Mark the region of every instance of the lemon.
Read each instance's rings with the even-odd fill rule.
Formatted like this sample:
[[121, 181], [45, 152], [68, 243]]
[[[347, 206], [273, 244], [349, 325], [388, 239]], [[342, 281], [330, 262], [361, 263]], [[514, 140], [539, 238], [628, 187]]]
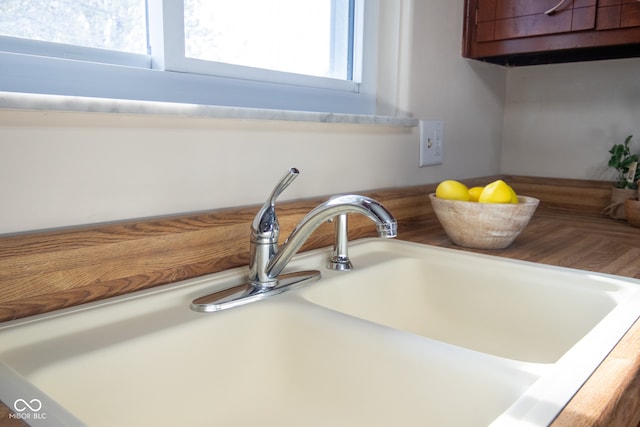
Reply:
[[517, 195], [515, 191], [510, 187], [512, 192], [512, 196], [511, 203], [514, 204], [518, 204], [519, 202], [518, 196]]
[[518, 199], [514, 190], [502, 180], [497, 180], [484, 187], [479, 197], [479, 203], [518, 203]]
[[470, 200], [478, 203], [480, 195], [484, 188], [485, 187], [473, 187], [469, 189]]
[[468, 201], [470, 200], [469, 190], [465, 185], [457, 181], [451, 180], [445, 180], [438, 185], [436, 189], [436, 197], [443, 199], [453, 200]]

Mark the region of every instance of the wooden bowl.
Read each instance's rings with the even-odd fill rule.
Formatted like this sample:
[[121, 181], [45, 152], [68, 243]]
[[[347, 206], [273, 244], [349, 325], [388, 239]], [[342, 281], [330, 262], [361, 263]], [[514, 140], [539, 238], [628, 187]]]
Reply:
[[625, 199], [624, 205], [624, 209], [627, 222], [631, 225], [636, 227], [640, 227], [640, 200], [632, 199]]
[[449, 238], [457, 245], [470, 248], [485, 249], [502, 249], [508, 247], [518, 236], [529, 222], [539, 203], [538, 199], [519, 195], [519, 204], [504, 204], [469, 202], [453, 200], [438, 199], [433, 192], [429, 195], [434, 212]]

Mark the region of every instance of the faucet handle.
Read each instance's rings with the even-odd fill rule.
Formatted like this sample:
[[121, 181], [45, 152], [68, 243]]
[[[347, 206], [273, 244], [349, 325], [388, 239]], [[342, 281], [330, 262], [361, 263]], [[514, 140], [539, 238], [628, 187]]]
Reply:
[[281, 179], [279, 183], [275, 186], [267, 202], [271, 206], [275, 207], [275, 203], [277, 198], [295, 179], [299, 174], [299, 169], [292, 167], [287, 172]]
[[252, 223], [251, 230], [251, 238], [253, 242], [258, 243], [277, 244], [279, 235], [279, 225], [275, 210], [275, 204], [278, 197], [291, 183], [299, 175], [299, 170], [291, 167], [274, 188], [268, 199], [256, 215]]

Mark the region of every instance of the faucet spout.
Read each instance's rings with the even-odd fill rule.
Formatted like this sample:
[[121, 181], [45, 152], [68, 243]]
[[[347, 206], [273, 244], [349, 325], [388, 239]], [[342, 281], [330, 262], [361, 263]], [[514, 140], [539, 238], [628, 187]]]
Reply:
[[334, 197], [321, 204], [308, 213], [295, 228], [279, 250], [266, 266], [265, 272], [267, 277], [273, 280], [278, 276], [308, 238], [319, 225], [340, 214], [349, 213], [358, 213], [366, 216], [376, 223], [379, 237], [390, 238], [397, 237], [397, 222], [391, 213], [381, 204], [375, 200], [365, 196], [357, 195], [344, 195]]

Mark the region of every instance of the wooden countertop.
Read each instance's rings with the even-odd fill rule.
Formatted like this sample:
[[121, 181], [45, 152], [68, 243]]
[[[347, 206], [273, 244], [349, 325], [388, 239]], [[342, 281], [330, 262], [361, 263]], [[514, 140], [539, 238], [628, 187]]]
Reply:
[[427, 218], [406, 224], [399, 237], [404, 240], [474, 252], [584, 270], [618, 275], [640, 279], [640, 228], [629, 226], [625, 220], [614, 220], [598, 214], [573, 211], [541, 205], [536, 211], [533, 217], [520, 236], [508, 248], [500, 250], [482, 250], [463, 248], [452, 243], [448, 238], [435, 218]]
[[[0, 295], [0, 322], [33, 315], [248, 264], [248, 225], [259, 207], [253, 206], [177, 216], [4, 236], [0, 236], [0, 281], [3, 291]], [[502, 176], [521, 194], [539, 198], [541, 203], [532, 220], [518, 239], [508, 249], [483, 251], [460, 248], [449, 241], [434, 215], [426, 195], [436, 189], [434, 184], [397, 189], [380, 190], [361, 193], [381, 201], [398, 219], [401, 239], [422, 243], [585, 270], [640, 278], [640, 228], [633, 228], [624, 221], [606, 218], [598, 213], [608, 202], [611, 184], [606, 182], [528, 177]], [[553, 427], [576, 426], [640, 427], [640, 322], [636, 323], [553, 423]], [[286, 236], [306, 213], [327, 198], [315, 198], [283, 203], [278, 206], [282, 235]], [[333, 227], [327, 223], [316, 230], [302, 250], [332, 245]], [[374, 236], [375, 231], [368, 219], [356, 216], [350, 220], [350, 239]], [[468, 185], [482, 185], [497, 177], [485, 177], [464, 181]], [[0, 426], [5, 426], [9, 420], [0, 403]]]

